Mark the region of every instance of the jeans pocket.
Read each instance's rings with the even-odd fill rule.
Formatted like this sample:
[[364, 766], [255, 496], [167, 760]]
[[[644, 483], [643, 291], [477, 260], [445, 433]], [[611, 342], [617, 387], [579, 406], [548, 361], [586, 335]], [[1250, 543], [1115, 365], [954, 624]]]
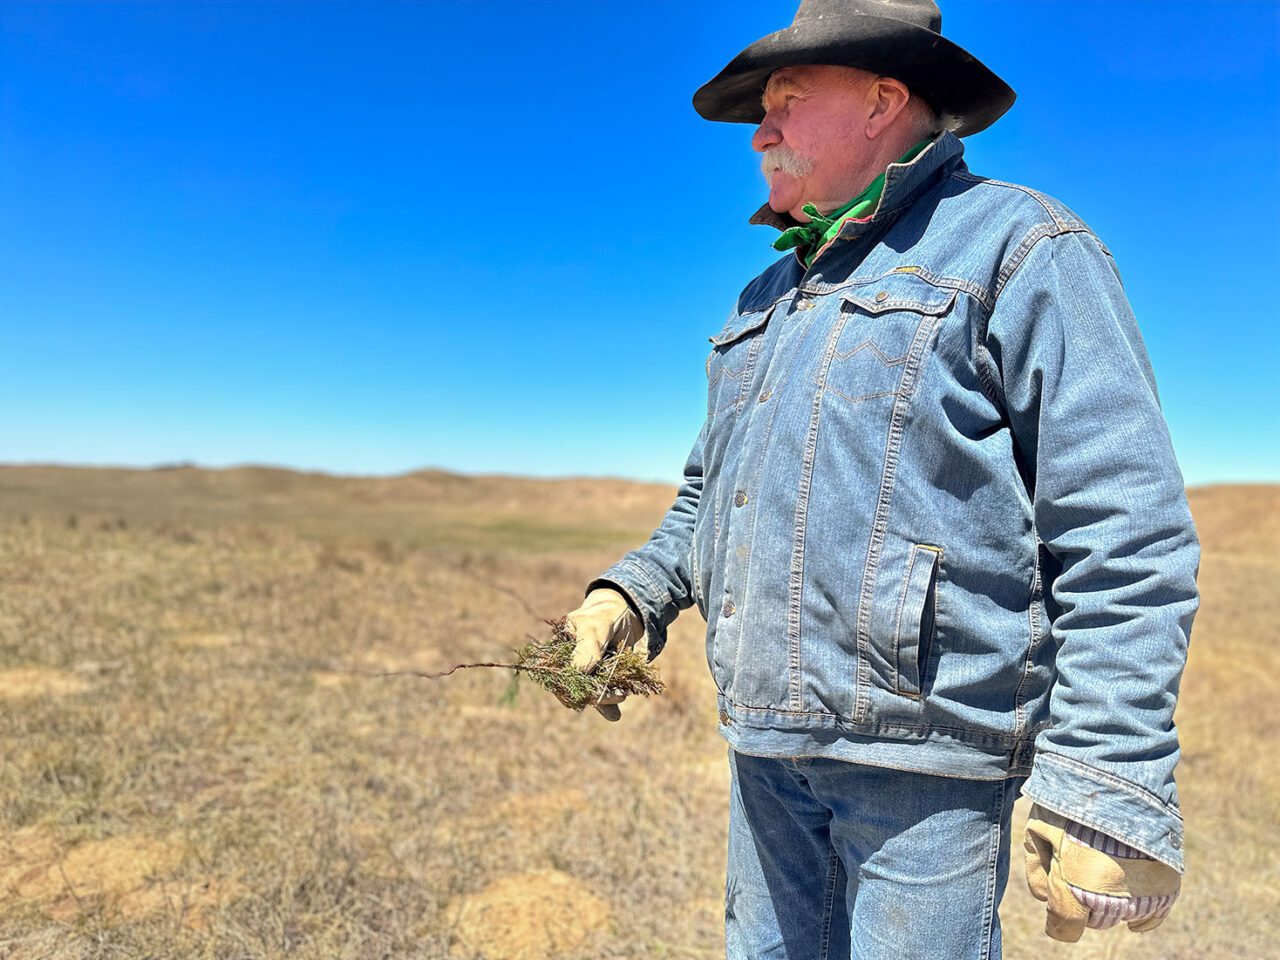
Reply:
[[918, 544], [912, 547], [898, 602], [894, 633], [894, 663], [896, 675], [896, 692], [901, 695], [914, 698], [922, 697], [922, 681], [934, 631], [937, 575], [942, 556], [942, 549], [932, 545]]

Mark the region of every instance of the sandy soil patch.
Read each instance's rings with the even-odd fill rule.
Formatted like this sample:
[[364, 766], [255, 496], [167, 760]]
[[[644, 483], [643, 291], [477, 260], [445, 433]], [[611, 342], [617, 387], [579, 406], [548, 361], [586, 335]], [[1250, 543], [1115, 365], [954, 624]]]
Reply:
[[50, 864], [56, 861], [59, 853], [58, 847], [52, 836], [45, 831], [32, 828], [24, 828], [9, 834], [0, 845], [0, 903], [15, 897], [23, 897], [26, 886], [39, 882]]
[[119, 901], [122, 916], [127, 921], [162, 911], [170, 911], [179, 915], [184, 925], [192, 929], [203, 930], [209, 927], [212, 917], [224, 906], [243, 896], [246, 890], [238, 881], [214, 878], [194, 883], [157, 882], [124, 894]]
[[84, 692], [90, 688], [90, 684], [82, 678], [68, 672], [46, 667], [23, 667], [0, 670], [0, 700], [14, 700], [47, 695], [56, 696], [64, 696]]
[[312, 681], [317, 688], [333, 688], [342, 686], [358, 678], [352, 674], [323, 671], [317, 671], [312, 673]]
[[29, 862], [12, 885], [13, 893], [22, 899], [38, 901], [53, 919], [70, 920], [88, 910], [95, 900], [104, 899], [120, 903], [128, 895], [142, 890], [152, 876], [172, 870], [180, 860], [181, 851], [176, 844], [169, 844], [155, 838], [122, 836], [87, 842], [40, 862]]
[[173, 641], [174, 646], [180, 649], [222, 649], [230, 647], [236, 643], [237, 639], [229, 633], [223, 632], [191, 632], [177, 635]]
[[456, 941], [451, 949], [451, 956], [458, 958], [482, 956], [487, 960], [549, 960], [562, 957], [583, 946], [590, 936], [604, 928], [610, 918], [607, 902], [592, 893], [581, 881], [560, 871], [542, 870], [503, 877], [479, 892], [459, 899], [453, 904]]
[[164, 879], [181, 861], [180, 844], [151, 837], [124, 836], [86, 842], [64, 851], [48, 831], [29, 827], [11, 834], [0, 847], [0, 905], [21, 901], [33, 902], [52, 919], [69, 922], [103, 904], [118, 910], [126, 922], [166, 910], [176, 912], [189, 927], [204, 928], [214, 910], [244, 894], [238, 882], [212, 878], [195, 882]]

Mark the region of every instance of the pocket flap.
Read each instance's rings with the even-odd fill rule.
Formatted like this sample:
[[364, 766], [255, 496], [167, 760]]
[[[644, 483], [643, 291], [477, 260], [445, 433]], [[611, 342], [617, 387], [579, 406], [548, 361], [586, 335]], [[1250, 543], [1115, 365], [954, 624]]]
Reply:
[[727, 322], [725, 326], [719, 334], [709, 337], [710, 343], [720, 346], [731, 342], [758, 328], [766, 323], [776, 307], [776, 303], [763, 310], [744, 313], [735, 313]]
[[872, 315], [891, 311], [908, 310], [927, 315], [938, 315], [948, 312], [958, 292], [953, 288], [937, 286], [913, 274], [895, 273], [842, 292], [841, 299]]

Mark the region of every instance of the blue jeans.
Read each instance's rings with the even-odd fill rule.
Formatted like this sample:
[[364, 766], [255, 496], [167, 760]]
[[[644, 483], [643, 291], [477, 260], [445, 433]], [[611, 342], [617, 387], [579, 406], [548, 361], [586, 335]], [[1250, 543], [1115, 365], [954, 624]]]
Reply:
[[998, 905], [1008, 877], [1011, 810], [1024, 777], [985, 782], [922, 774], [822, 758], [759, 758], [729, 750], [731, 793], [726, 900], [726, 955], [729, 960], [831, 960], [854, 957], [858, 960], [995, 960], [1001, 956]]

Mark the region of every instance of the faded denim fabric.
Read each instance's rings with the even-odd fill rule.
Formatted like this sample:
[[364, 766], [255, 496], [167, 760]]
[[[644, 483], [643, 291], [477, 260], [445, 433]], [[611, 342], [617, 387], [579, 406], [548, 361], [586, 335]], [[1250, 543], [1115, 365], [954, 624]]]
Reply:
[[1021, 779], [957, 780], [825, 758], [756, 758], [729, 750], [731, 781], [725, 911], [726, 956], [735, 960], [872, 960], [997, 960], [1002, 955], [998, 906], [1009, 875], [1010, 819]]
[[1179, 752], [1173, 714], [1198, 594], [1199, 546], [1142, 339], [1110, 252], [1064, 204], [1031, 189], [970, 174], [959, 138], [944, 132], [912, 163], [889, 165], [881, 203], [870, 221], [849, 222], [809, 270], [789, 254], [748, 284], [710, 345], [706, 418], [690, 452], [676, 500], [653, 536], [596, 578], [624, 590], [643, 615], [651, 656], [656, 656], [677, 613], [695, 603], [707, 621], [706, 656], [719, 693], [720, 731], [733, 748], [752, 755], [824, 757], [966, 779], [995, 780], [1026, 775], [1032, 800], [1183, 870], [1183, 835], [1173, 775]]

